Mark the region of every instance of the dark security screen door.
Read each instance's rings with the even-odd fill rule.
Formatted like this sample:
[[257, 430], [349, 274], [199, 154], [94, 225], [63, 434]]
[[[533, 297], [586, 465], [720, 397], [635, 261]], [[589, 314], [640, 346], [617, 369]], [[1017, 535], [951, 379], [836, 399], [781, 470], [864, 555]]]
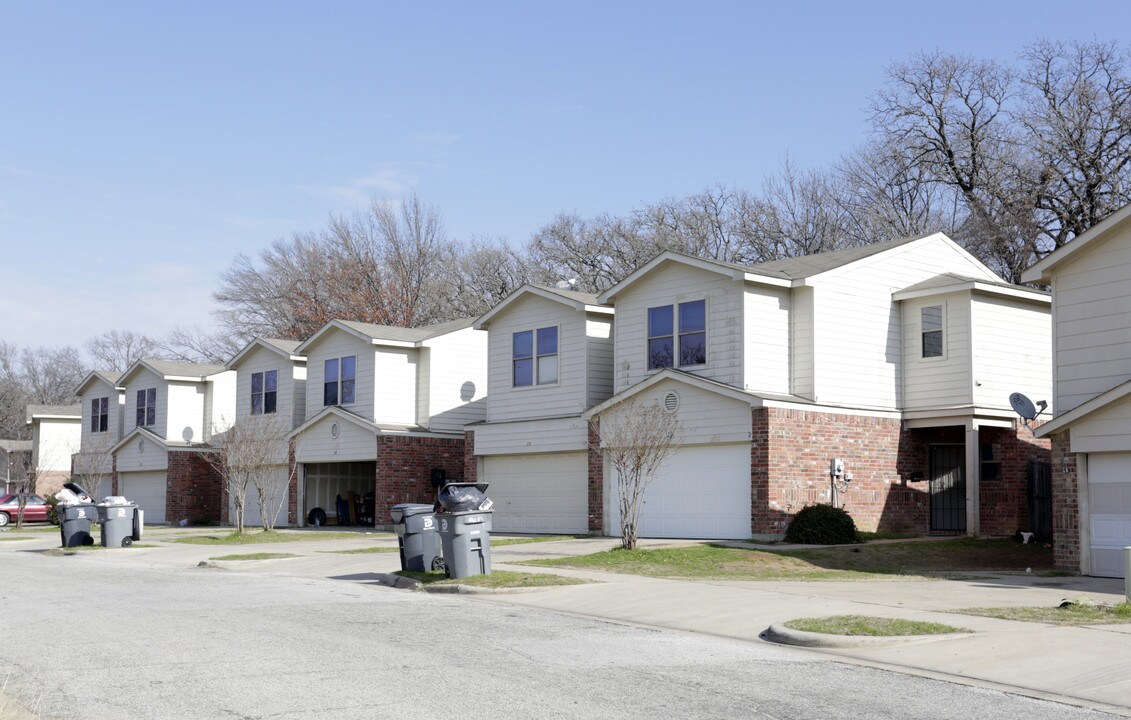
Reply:
[[966, 510], [965, 451], [962, 445], [935, 445], [930, 447], [929, 461], [930, 467], [930, 491], [931, 531], [947, 531], [964, 532], [966, 528]]

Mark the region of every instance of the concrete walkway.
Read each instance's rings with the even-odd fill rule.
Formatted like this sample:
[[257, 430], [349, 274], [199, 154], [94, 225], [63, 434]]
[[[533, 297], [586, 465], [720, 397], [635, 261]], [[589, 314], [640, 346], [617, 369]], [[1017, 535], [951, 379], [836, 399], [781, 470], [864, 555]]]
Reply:
[[[588, 538], [493, 547], [494, 569], [530, 572], [547, 572], [593, 580], [591, 584], [547, 588], [534, 592], [473, 594], [470, 599], [601, 618], [613, 621], [762, 642], [767, 629], [795, 618], [848, 614], [872, 615], [942, 623], [968, 629], [970, 633], [847, 648], [795, 648], [797, 653], [816, 653], [826, 657], [1050, 699], [1131, 717], [1131, 625], [1064, 627], [953, 614], [956, 609], [992, 606], [1054, 606], [1066, 599], [1112, 604], [1123, 601], [1124, 581], [1092, 578], [981, 574], [978, 580], [775, 581], [670, 580], [600, 572], [516, 565], [524, 560], [581, 555], [613, 548], [618, 541], [608, 538]], [[334, 551], [377, 546], [397, 547], [395, 535], [355, 533], [343, 539], [226, 547], [173, 544], [168, 540], [202, 529], [170, 530], [153, 530], [142, 542], [153, 547], [98, 551], [100, 560], [188, 567], [202, 563], [230, 570], [377, 584], [400, 566], [397, 553], [343, 554]], [[25, 541], [0, 542], [0, 552], [56, 548], [59, 535], [40, 534]], [[300, 557], [242, 562], [207, 560], [217, 556], [252, 552], [292, 553]], [[644, 540], [641, 547], [684, 545], [693, 542]]]

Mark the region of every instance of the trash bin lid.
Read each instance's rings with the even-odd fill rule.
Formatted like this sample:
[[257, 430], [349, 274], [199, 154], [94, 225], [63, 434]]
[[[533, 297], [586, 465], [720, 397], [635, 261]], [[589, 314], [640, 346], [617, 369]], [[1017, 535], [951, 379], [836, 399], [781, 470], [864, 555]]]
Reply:
[[484, 494], [489, 486], [489, 483], [481, 482], [453, 482], [451, 483], [446, 483], [441, 487], [441, 492], [445, 489], [451, 487], [474, 487]]
[[433, 512], [434, 506], [430, 504], [410, 503], [395, 504], [391, 509], [391, 513], [394, 521], [398, 521], [404, 517], [413, 516], [421, 514]]

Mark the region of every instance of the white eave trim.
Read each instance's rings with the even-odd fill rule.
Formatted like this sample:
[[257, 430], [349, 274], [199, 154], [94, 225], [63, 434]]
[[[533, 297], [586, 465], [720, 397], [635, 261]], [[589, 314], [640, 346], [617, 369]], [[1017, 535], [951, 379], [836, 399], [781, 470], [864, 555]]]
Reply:
[[1101, 239], [1131, 216], [1131, 203], [1112, 213], [1088, 230], [1043, 258], [1022, 273], [1021, 280], [1025, 282], [1048, 282], [1051, 278], [1053, 269], [1058, 265], [1069, 260], [1077, 254], [1085, 250], [1087, 246], [1096, 241]]
[[1098, 396], [1047, 422], [1035, 429], [1035, 436], [1044, 437], [1068, 427], [1087, 416], [1123, 399], [1131, 394], [1131, 381], [1128, 381]]
[[897, 291], [892, 294], [893, 300], [898, 301], [908, 300], [966, 291], [982, 293], [1022, 299], [1051, 306], [1052, 299], [1050, 294], [1046, 292], [1017, 287], [1005, 287], [981, 281], [972, 280], [965, 282], [957, 282], [948, 285], [922, 289]]

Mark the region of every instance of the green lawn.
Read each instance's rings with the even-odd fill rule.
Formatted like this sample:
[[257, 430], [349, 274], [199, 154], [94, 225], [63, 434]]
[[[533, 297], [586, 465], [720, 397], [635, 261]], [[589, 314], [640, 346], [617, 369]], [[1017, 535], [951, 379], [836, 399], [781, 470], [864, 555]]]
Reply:
[[379, 546], [345, 550], [320, 550], [319, 553], [336, 554], [363, 554], [386, 553], [395, 553], [399, 552], [399, 547]]
[[281, 558], [301, 557], [298, 555], [287, 553], [276, 553], [263, 552], [259, 553], [237, 554], [213, 557], [208, 559], [215, 561], [238, 561], [257, 560]]
[[972, 608], [955, 612], [963, 614], [1005, 619], [1063, 625], [1131, 624], [1131, 603], [1126, 602], [1116, 605], [1104, 605], [1083, 601], [1069, 603], [1062, 607], [1018, 607]]
[[805, 618], [793, 620], [784, 623], [785, 627], [800, 631], [847, 636], [866, 636], [889, 637], [969, 632], [963, 629], [943, 624], [859, 615], [842, 615], [820, 618]]
[[570, 567], [662, 577], [673, 577], [750, 580], [794, 579], [799, 580], [849, 580], [896, 576], [941, 577], [957, 573], [994, 571], [1019, 572], [1052, 568], [1052, 550], [1039, 545], [1023, 545], [1010, 540], [977, 540], [966, 538], [934, 542], [885, 543], [785, 551], [726, 547], [721, 545], [707, 544], [662, 549], [614, 550], [577, 557], [529, 561], [525, 564], [553, 567]]
[[335, 540], [356, 539], [357, 535], [348, 533], [317, 531], [287, 532], [278, 530], [268, 531], [256, 530], [242, 534], [231, 533], [221, 534], [198, 535], [174, 539], [170, 542], [199, 545], [240, 545], [325, 540]]

